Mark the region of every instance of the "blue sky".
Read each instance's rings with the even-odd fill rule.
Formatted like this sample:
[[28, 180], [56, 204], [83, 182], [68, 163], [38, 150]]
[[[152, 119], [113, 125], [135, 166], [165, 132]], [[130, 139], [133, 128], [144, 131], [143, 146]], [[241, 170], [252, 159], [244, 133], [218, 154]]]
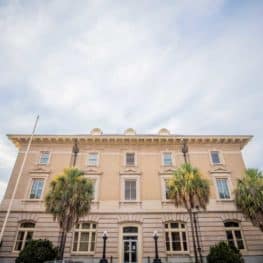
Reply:
[[17, 153], [16, 149], [6, 138], [6, 133], [31, 133], [36, 114], [41, 114], [37, 133], [88, 133], [94, 127], [99, 127], [106, 133], [120, 133], [128, 127], [133, 127], [140, 133], [156, 133], [160, 127], [169, 128], [174, 134], [254, 134], [254, 138], [244, 151], [244, 158], [247, 166], [263, 169], [263, 127], [262, 122], [263, 76], [262, 72], [263, 64], [263, 1], [223, 1], [219, 0], [181, 1], [69, 1], [62, 0], [44, 1], [0, 1], [0, 123], [0, 200], [3, 196]]

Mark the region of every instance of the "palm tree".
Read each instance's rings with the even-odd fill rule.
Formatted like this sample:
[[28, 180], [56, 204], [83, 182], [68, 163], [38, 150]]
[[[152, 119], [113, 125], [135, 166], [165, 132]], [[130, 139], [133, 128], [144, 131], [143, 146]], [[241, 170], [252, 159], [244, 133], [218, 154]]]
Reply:
[[195, 262], [198, 262], [198, 258], [197, 254], [195, 238], [194, 232], [193, 217], [193, 209], [197, 207], [197, 206], [206, 209], [206, 205], [208, 204], [209, 198], [210, 189], [209, 188], [209, 184], [208, 180], [203, 178], [197, 168], [192, 167], [190, 163], [186, 163], [177, 168], [173, 176], [169, 181], [169, 197], [175, 201], [175, 206], [184, 206], [188, 212], [190, 220], [193, 243], [195, 258]]
[[247, 169], [242, 179], [238, 181], [237, 186], [235, 193], [235, 201], [238, 208], [251, 220], [254, 225], [259, 227], [263, 232], [263, 173], [257, 169]]
[[92, 182], [85, 177], [83, 172], [76, 168], [66, 168], [63, 173], [57, 176], [51, 181], [50, 185], [50, 189], [45, 198], [46, 211], [52, 214], [54, 219], [58, 221], [61, 231], [61, 237], [59, 249], [59, 259], [63, 259], [64, 250], [66, 241], [67, 234], [72, 228], [78, 222], [80, 217], [85, 216], [89, 212], [90, 208], [90, 204], [92, 199], [93, 193], [93, 189]]

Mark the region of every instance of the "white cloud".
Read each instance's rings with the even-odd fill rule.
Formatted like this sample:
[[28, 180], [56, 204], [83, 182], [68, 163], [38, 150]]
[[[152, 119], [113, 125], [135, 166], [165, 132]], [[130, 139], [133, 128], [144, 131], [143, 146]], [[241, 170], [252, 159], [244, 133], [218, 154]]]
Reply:
[[155, 132], [162, 127], [167, 127], [176, 133], [227, 133], [255, 133], [255, 139], [244, 153], [248, 165], [262, 167], [261, 159], [263, 144], [261, 117], [261, 101], [263, 96], [260, 84], [263, 80], [261, 72], [263, 57], [261, 4], [250, 3], [234, 6], [228, 1], [212, 1], [204, 0], [201, 5], [199, 1], [160, 2], [134, 1], [130, 2], [86, 1], [75, 3], [71, 1], [31, 2], [24, 3], [12, 2], [0, 7], [0, 54], [3, 59], [0, 62], [1, 120], [3, 124], [1, 130], [0, 165], [9, 170], [4, 177], [6, 181], [15, 157], [14, 147], [4, 138], [4, 133], [31, 133], [35, 114], [40, 113], [39, 133], [87, 133], [91, 128], [99, 126], [106, 132], [121, 132], [126, 128], [132, 126], [140, 132]]

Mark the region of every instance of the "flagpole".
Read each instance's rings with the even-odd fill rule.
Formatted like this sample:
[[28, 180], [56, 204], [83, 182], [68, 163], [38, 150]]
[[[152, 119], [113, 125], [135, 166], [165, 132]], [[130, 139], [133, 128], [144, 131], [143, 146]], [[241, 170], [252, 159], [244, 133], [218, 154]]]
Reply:
[[16, 183], [10, 200], [9, 203], [6, 215], [4, 221], [1, 231], [0, 236], [0, 247], [2, 244], [2, 240], [4, 232], [6, 225], [13, 203], [17, 188], [19, 184], [20, 179], [24, 168], [25, 163], [27, 159], [30, 148], [34, 134], [35, 134], [35, 132], [39, 118], [39, 114], [36, 118], [32, 133], [30, 137], [30, 139], [24, 156], [23, 161], [20, 168], [19, 173], [17, 177]]

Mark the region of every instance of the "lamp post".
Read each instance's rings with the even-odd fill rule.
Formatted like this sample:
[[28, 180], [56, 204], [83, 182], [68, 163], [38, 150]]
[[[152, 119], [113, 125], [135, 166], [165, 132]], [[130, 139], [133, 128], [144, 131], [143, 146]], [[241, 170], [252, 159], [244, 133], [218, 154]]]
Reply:
[[107, 231], [104, 231], [103, 234], [102, 239], [103, 237], [103, 254], [101, 260], [100, 258], [100, 263], [108, 263], [108, 260], [106, 258], [106, 245], [107, 235]]
[[155, 243], [155, 260], [154, 258], [153, 263], [161, 263], [161, 259], [159, 258], [158, 251], [158, 245], [157, 243], [158, 239], [159, 235], [158, 237], [158, 232], [155, 230], [153, 234], [153, 236]]

